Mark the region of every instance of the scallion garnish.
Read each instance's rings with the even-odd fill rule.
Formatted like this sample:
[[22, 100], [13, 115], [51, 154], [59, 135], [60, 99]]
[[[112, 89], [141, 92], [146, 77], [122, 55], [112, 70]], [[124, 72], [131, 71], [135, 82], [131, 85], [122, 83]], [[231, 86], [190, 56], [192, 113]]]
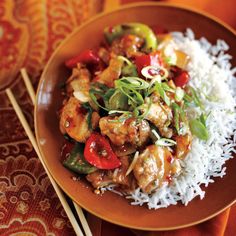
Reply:
[[176, 145], [176, 142], [174, 140], [166, 138], [162, 138], [158, 139], [155, 143], [155, 145], [160, 146], [172, 146]]
[[194, 119], [190, 120], [189, 124], [191, 132], [200, 139], [204, 140], [205, 141], [207, 140], [209, 135], [208, 136], [208, 132], [206, 126], [202, 123], [200, 119]]
[[170, 106], [170, 100], [168, 96], [166, 95], [165, 91], [162, 86], [162, 83], [160, 83], [156, 82], [154, 88], [160, 95], [163, 100], [166, 104], [166, 105]]
[[166, 68], [160, 66], [158, 67], [151, 66], [147, 66], [145, 67], [141, 70], [141, 74], [146, 78], [148, 79], [152, 79], [156, 78], [157, 79], [160, 81], [164, 80], [168, 77], [168, 73], [167, 69], [164, 69]]
[[90, 129], [92, 129], [92, 122], [91, 122], [93, 110], [89, 103], [87, 102], [85, 103], [83, 103], [82, 106], [84, 108], [88, 111], [87, 122], [89, 130]]
[[178, 103], [179, 102], [183, 99], [185, 94], [184, 90], [179, 87], [177, 87], [175, 91], [175, 99]]

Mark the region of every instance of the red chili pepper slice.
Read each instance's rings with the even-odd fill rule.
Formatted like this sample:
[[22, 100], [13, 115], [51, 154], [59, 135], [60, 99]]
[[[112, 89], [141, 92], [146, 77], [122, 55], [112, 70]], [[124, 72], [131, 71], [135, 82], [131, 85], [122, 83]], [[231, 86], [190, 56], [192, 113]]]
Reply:
[[174, 78], [172, 78], [174, 82], [177, 87], [181, 87], [183, 88], [189, 81], [190, 80], [190, 76], [188, 72], [176, 66], [172, 66], [171, 68], [172, 76]]
[[84, 51], [83, 51], [78, 55], [74, 57], [73, 57], [65, 62], [65, 64], [67, 67], [73, 69], [71, 68], [76, 67], [77, 63], [91, 64], [95, 64], [95, 65], [99, 63], [100, 61], [100, 59], [96, 52], [95, 52], [92, 50], [86, 50]]
[[177, 87], [181, 87], [183, 88], [189, 81], [190, 77], [188, 72], [186, 71], [182, 71], [179, 75], [174, 78], [174, 82]]
[[162, 60], [160, 56], [160, 53], [158, 52], [152, 52], [152, 53], [145, 55], [145, 54], [138, 56], [135, 57], [135, 62], [137, 69], [138, 73], [141, 74], [142, 67], [143, 68], [147, 66], [159, 66], [163, 64]]
[[119, 167], [121, 164], [120, 160], [117, 157], [113, 151], [108, 140], [103, 136], [99, 134], [94, 132], [95, 133], [92, 133], [88, 140], [86, 142], [84, 152], [84, 156], [87, 161], [92, 165], [98, 168], [99, 169], [113, 169]]

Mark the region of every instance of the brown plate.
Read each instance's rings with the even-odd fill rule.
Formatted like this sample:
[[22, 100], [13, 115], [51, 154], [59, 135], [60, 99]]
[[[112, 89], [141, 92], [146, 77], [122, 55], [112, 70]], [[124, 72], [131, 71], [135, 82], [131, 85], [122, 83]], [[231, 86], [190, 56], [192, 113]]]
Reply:
[[59, 127], [57, 113], [62, 101], [59, 86], [68, 76], [69, 71], [63, 65], [64, 61], [84, 49], [92, 48], [99, 45], [103, 37], [103, 29], [108, 25], [112, 25], [127, 22], [141, 22], [151, 25], [160, 25], [166, 28], [170, 31], [183, 31], [188, 27], [193, 29], [197, 37], [204, 36], [214, 43], [219, 38], [224, 39], [230, 46], [230, 53], [234, 58], [232, 62], [236, 67], [236, 39], [234, 31], [217, 20], [198, 12], [184, 8], [164, 4], [152, 3], [146, 3], [127, 6], [119, 9], [113, 12], [102, 14], [91, 20], [74, 31], [55, 52], [45, 68], [39, 84], [37, 96], [37, 105], [35, 111], [35, 123], [37, 139], [45, 162], [51, 174], [62, 189], [76, 202], [86, 210], [97, 216], [113, 223], [128, 227], [149, 230], [166, 230], [175, 229], [188, 226], [202, 222], [216, 215], [234, 203], [236, 199], [236, 157], [227, 162], [227, 175], [222, 179], [216, 178], [214, 183], [209, 185], [206, 191], [206, 197], [202, 200], [196, 197], [187, 207], [180, 204], [163, 209], [157, 210], [148, 210], [146, 206], [131, 206], [126, 199], [107, 191], [103, 196], [99, 196], [93, 193], [89, 184], [82, 180], [78, 181], [72, 181], [72, 173], [63, 167], [60, 161], [60, 149], [63, 141], [63, 137], [59, 131]]

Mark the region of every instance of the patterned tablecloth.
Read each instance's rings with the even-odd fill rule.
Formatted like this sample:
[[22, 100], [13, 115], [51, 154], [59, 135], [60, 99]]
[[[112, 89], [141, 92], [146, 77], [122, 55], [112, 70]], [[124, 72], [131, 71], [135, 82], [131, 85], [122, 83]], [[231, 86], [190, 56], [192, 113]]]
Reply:
[[[58, 235], [62, 236], [74, 235], [73, 230], [57, 197], [20, 123], [5, 94], [5, 89], [10, 86], [15, 94], [32, 128], [33, 128], [32, 104], [19, 74], [19, 68], [26, 67], [31, 76], [33, 83], [36, 89], [39, 77], [44, 66], [52, 52], [69, 33], [79, 24], [98, 12], [102, 10], [104, 1], [98, 0], [0, 0], [0, 235]], [[131, 231], [103, 222], [104, 230], [102, 235], [110, 235], [105, 232], [113, 232], [112, 235], [132, 235]], [[93, 226], [97, 227], [96, 218], [90, 215], [89, 218]], [[110, 0], [109, 5], [113, 5]], [[119, 1], [113, 1], [114, 4]]]

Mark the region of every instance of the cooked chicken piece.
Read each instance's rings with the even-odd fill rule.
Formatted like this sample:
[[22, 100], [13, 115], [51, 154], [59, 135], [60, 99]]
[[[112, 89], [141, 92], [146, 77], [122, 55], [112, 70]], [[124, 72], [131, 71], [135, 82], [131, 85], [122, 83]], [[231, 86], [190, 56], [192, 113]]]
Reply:
[[[161, 135], [165, 137], [169, 138], [173, 135], [173, 131], [168, 127], [170, 125], [172, 118], [172, 113], [171, 108], [166, 105], [161, 105], [160, 103], [156, 102], [154, 103], [152, 103], [148, 112], [148, 113], [145, 118], [146, 119], [153, 123], [159, 130]], [[144, 113], [147, 108], [147, 105], [143, 110]]]
[[102, 134], [108, 136], [112, 143], [118, 146], [124, 145], [126, 143], [130, 143], [133, 145], [137, 146], [141, 146], [147, 142], [149, 138], [150, 130], [150, 129], [149, 125], [147, 121], [143, 120], [139, 122], [134, 118], [129, 118], [123, 121], [119, 121], [119, 117], [111, 117], [107, 116], [109, 117], [104, 117], [100, 119], [99, 124], [100, 129]]
[[123, 63], [122, 60], [120, 60], [116, 57], [110, 60], [109, 66], [94, 79], [94, 81], [107, 85], [109, 87], [114, 87], [114, 81], [118, 79], [121, 74], [121, 71]]
[[89, 92], [90, 86], [90, 81], [91, 75], [88, 69], [84, 67], [80, 64], [78, 63], [76, 68], [73, 69], [72, 74], [68, 79], [66, 82], [66, 90], [67, 94], [71, 96], [72, 94], [81, 102], [86, 102], [90, 100]]
[[90, 183], [91, 181], [92, 186], [95, 188], [99, 188], [104, 187], [112, 183], [112, 178], [111, 178], [108, 176], [106, 171], [102, 170], [98, 170], [94, 172], [87, 175], [86, 178]]
[[98, 53], [99, 56], [103, 62], [107, 65], [109, 64], [110, 57], [110, 53], [109, 52], [106, 48], [102, 47], [100, 47]]
[[168, 183], [171, 180], [172, 176], [179, 175], [181, 168], [178, 160], [173, 158], [172, 154], [167, 147], [163, 147], [152, 145], [146, 148], [139, 156], [133, 170], [134, 175], [137, 181], [138, 185], [142, 190], [143, 192], [150, 193], [158, 187], [161, 187], [164, 182]]
[[176, 158], [178, 158], [182, 159], [187, 155], [191, 148], [192, 136], [190, 133], [188, 133], [183, 136], [182, 135], [178, 136], [177, 136], [174, 138], [176, 142], [176, 147], [175, 154]]
[[[65, 104], [62, 109], [60, 113], [60, 129], [63, 134], [67, 133], [69, 136], [79, 142], [85, 142], [86, 140], [90, 135], [92, 131], [92, 130], [89, 129], [87, 120], [88, 116], [88, 113], [86, 109], [82, 107], [79, 101], [74, 97], [70, 97], [70, 98]], [[97, 112], [93, 112], [92, 114], [91, 121], [92, 128], [95, 129], [98, 125], [99, 120], [100, 118], [99, 114]]]
[[114, 40], [111, 47], [111, 52], [116, 55], [121, 55], [131, 58], [141, 53], [139, 51], [143, 44], [144, 44], [144, 40], [141, 38], [135, 35], [125, 35], [120, 39]]

